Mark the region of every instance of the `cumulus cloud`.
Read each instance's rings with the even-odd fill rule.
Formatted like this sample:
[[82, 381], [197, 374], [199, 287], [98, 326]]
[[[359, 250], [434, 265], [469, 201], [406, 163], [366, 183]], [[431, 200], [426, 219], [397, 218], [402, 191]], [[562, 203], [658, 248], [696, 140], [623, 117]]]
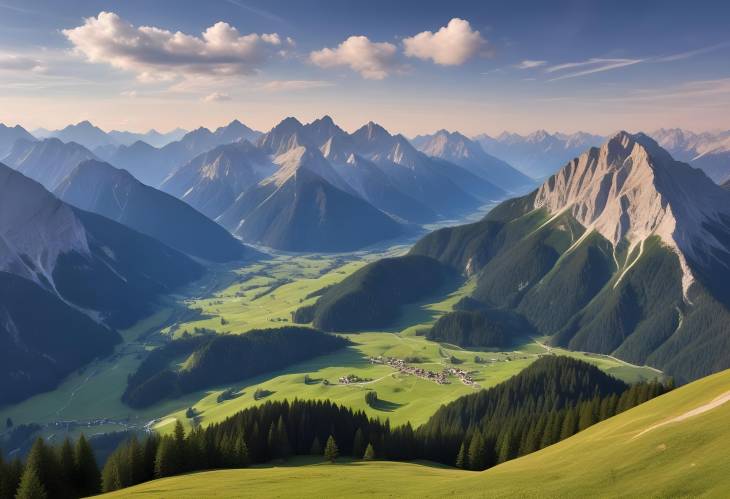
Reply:
[[352, 36], [334, 48], [326, 48], [310, 53], [310, 60], [313, 64], [325, 68], [341, 66], [347, 66], [360, 74], [363, 78], [377, 80], [385, 79], [391, 72], [398, 70], [397, 55], [397, 47], [389, 42], [372, 42], [365, 36]]
[[217, 76], [251, 74], [289, 43], [276, 33], [264, 34], [251, 33], [243, 35], [234, 27], [224, 22], [219, 22], [209, 27], [199, 36], [182, 33], [151, 26], [134, 26], [113, 12], [100, 12], [97, 17], [86, 18], [83, 25], [61, 31], [73, 45], [76, 52], [86, 57], [89, 62], [110, 64], [114, 67], [136, 73], [141, 80], [169, 80], [181, 75], [213, 74]]
[[481, 52], [488, 56], [492, 51], [488, 43], [477, 30], [473, 30], [469, 22], [459, 18], [452, 18], [446, 26], [440, 28], [436, 33], [425, 31], [411, 37], [403, 39], [405, 55], [425, 60], [432, 60], [435, 64], [446, 65], [460, 65]]
[[206, 95], [202, 100], [207, 103], [218, 102], [223, 102], [233, 100], [229, 94], [218, 92], [213, 92], [213, 93]]
[[277, 92], [296, 91], [333, 86], [333, 83], [321, 80], [274, 80], [268, 82], [262, 86], [262, 89], [269, 92]]
[[548, 61], [538, 60], [525, 60], [514, 66], [519, 69], [530, 69], [540, 67], [545, 65]]

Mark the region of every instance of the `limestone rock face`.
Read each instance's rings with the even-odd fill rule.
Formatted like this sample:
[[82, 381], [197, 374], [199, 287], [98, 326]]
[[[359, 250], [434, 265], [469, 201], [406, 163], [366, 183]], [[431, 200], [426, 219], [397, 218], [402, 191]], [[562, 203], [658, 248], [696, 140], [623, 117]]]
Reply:
[[724, 254], [728, 250], [710, 227], [725, 227], [730, 216], [730, 195], [700, 171], [675, 160], [653, 140], [642, 134], [633, 135], [626, 132], [618, 132], [599, 148], [592, 148], [567, 164], [540, 186], [535, 196], [534, 207], [547, 209], [553, 215], [569, 211], [573, 217], [590, 231], [595, 230], [616, 246], [624, 239], [629, 243], [629, 251], [639, 245], [650, 236], [655, 235], [678, 254], [684, 273], [683, 285], [686, 291], [693, 279], [686, 256], [692, 256], [694, 261], [700, 260], [720, 249]]

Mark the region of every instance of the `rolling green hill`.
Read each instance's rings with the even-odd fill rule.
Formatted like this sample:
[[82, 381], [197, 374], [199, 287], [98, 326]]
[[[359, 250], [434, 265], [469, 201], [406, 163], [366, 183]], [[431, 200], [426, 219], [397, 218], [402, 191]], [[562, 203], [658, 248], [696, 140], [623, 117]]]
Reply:
[[326, 464], [306, 460], [242, 470], [217, 471], [158, 480], [104, 497], [200, 497], [213, 495], [217, 497], [332, 497], [441, 497], [446, 496], [473, 497], [725, 497], [730, 487], [730, 476], [727, 472], [727, 452], [730, 436], [726, 423], [730, 412], [730, 390], [730, 370], [692, 383], [594, 426], [558, 444], [483, 472], [470, 472], [440, 467], [427, 463], [412, 463], [348, 461]]

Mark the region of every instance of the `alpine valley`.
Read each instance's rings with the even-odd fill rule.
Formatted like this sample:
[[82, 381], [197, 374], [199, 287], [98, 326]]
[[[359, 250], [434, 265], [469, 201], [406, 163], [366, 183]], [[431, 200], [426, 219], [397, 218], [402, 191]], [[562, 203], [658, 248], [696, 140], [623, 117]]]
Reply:
[[261, 0], [120, 2], [54, 2], [50, 0], [1, 0], [0, 19], [0, 499], [153, 498], [448, 498], [727, 498], [730, 494], [730, 79], [727, 2], [536, 1], [510, 2], [282, 2]]

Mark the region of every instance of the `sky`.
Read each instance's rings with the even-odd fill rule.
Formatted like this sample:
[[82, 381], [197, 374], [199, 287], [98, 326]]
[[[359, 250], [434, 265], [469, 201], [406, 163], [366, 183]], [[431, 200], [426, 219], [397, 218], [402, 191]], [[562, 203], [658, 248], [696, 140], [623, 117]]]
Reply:
[[235, 118], [258, 130], [267, 130], [288, 115], [306, 122], [327, 114], [348, 131], [372, 120], [407, 137], [444, 128], [470, 134], [510, 132], [527, 133], [539, 129], [568, 132], [583, 131], [606, 134], [622, 129], [633, 131], [680, 127], [696, 131], [730, 129], [730, 1], [524, 1], [238, 0], [176, 1], [0, 0], [0, 123], [53, 129], [88, 119], [102, 128], [138, 131], [221, 126]]

